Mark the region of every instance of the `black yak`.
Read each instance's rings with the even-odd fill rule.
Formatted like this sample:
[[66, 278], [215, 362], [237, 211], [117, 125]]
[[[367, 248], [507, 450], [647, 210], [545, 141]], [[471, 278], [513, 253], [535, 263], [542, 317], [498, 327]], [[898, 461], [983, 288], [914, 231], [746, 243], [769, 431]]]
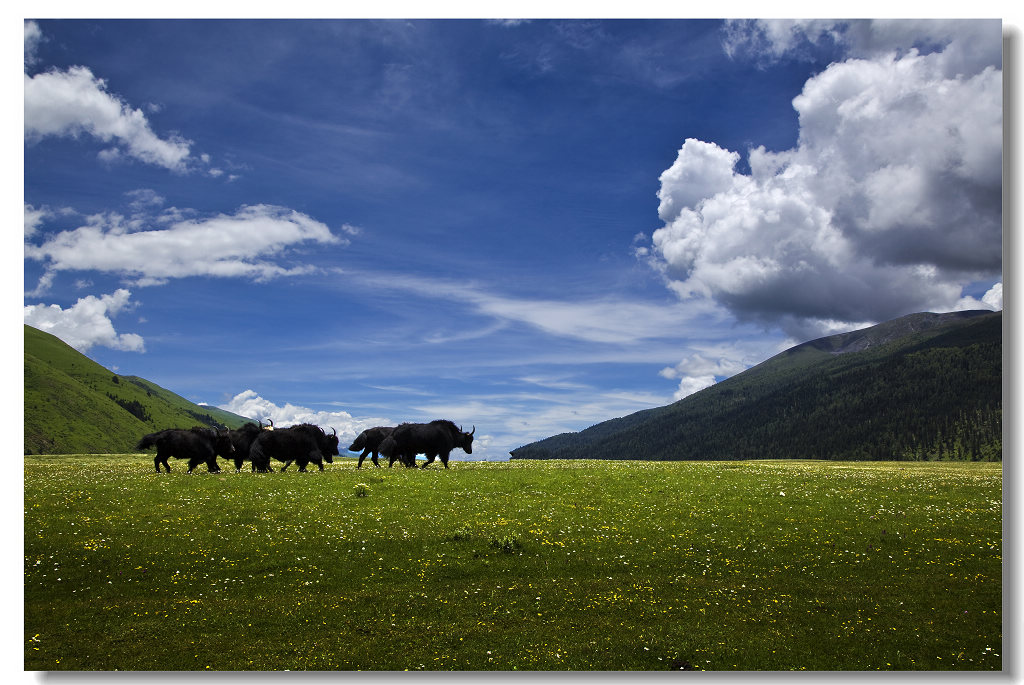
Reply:
[[445, 468], [448, 468], [449, 453], [455, 448], [461, 448], [468, 454], [472, 454], [472, 445], [475, 426], [471, 432], [464, 432], [451, 421], [443, 420], [436, 420], [426, 424], [404, 423], [395, 428], [390, 435], [380, 445], [379, 452], [390, 459], [389, 467], [397, 458], [408, 466], [415, 466], [415, 455], [423, 453], [428, 459], [423, 465], [424, 469], [439, 456]]
[[381, 467], [378, 460], [379, 448], [384, 439], [388, 437], [394, 429], [394, 427], [374, 427], [361, 432], [347, 450], [353, 452], [362, 451], [356, 468], [360, 468], [365, 458], [370, 454], [374, 466]]
[[[271, 429], [263, 426], [261, 422], [255, 423], [248, 423], [235, 430], [230, 431], [229, 435], [234, 448], [233, 461], [236, 468], [236, 473], [240, 471], [242, 466], [245, 461], [251, 461], [250, 452], [252, 444], [262, 431]], [[251, 468], [254, 471], [258, 470], [254, 463]]]
[[216, 459], [217, 455], [231, 459], [234, 449], [228, 432], [206, 428], [196, 427], [191, 429], [169, 429], [145, 435], [136, 446], [136, 449], [143, 450], [155, 445], [158, 449], [154, 461], [156, 473], [160, 473], [160, 463], [170, 473], [168, 458], [189, 459], [188, 473], [192, 473], [193, 469], [199, 464], [205, 462], [210, 472], [220, 472]]
[[323, 462], [332, 463], [334, 455], [339, 455], [337, 433], [332, 429], [333, 434], [329, 437], [323, 429], [311, 424], [302, 424], [288, 428], [262, 431], [254, 440], [250, 449], [250, 456], [255, 470], [270, 471], [270, 459], [273, 458], [286, 463], [280, 470], [284, 471], [293, 462], [299, 463], [299, 472], [305, 472], [309, 462], [316, 463], [320, 471], [324, 470]]

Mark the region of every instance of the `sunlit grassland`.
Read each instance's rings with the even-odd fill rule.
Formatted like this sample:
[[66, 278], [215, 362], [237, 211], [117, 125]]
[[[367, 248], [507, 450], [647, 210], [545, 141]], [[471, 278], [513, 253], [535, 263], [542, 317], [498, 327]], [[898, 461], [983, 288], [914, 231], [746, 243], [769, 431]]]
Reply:
[[323, 473], [185, 473], [180, 461], [171, 474], [153, 474], [151, 456], [25, 457], [25, 669], [30, 670], [416, 670], [666, 670], [683, 666], [701, 670], [999, 670], [1001, 666], [1001, 463], [531, 461], [502, 463], [452, 462], [452, 469], [355, 469], [354, 460], [338, 460]]

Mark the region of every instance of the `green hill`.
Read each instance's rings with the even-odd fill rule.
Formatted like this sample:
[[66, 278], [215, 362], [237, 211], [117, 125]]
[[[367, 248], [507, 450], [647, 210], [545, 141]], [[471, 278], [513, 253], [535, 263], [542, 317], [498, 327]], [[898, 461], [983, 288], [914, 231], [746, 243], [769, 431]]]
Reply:
[[1002, 312], [973, 311], [942, 314], [919, 313], [858, 331], [815, 340], [790, 349], [746, 371], [670, 405], [603, 422], [581, 432], [558, 435], [512, 450], [513, 459], [571, 458], [673, 460], [772, 458], [921, 460], [928, 459], [1001, 460], [1002, 448]]
[[237, 427], [250, 420], [213, 407], [197, 405], [142, 378], [117, 375], [81, 354], [53, 335], [25, 325], [24, 358], [24, 454], [115, 453], [132, 452], [141, 435], [167, 428], [201, 425]]

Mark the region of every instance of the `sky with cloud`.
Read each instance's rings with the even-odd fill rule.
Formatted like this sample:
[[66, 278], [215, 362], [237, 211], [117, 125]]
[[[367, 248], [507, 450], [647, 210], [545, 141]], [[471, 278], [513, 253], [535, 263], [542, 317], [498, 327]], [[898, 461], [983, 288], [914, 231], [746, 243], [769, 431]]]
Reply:
[[369, 426], [445, 418], [477, 429], [473, 458], [502, 459], [522, 444], [681, 399], [803, 341], [921, 311], [1002, 308], [1003, 28], [999, 20], [415, 20], [33, 20], [24, 22], [24, 321], [61, 338], [117, 373], [142, 376], [192, 400], [283, 425], [306, 421], [336, 428], [344, 441]]

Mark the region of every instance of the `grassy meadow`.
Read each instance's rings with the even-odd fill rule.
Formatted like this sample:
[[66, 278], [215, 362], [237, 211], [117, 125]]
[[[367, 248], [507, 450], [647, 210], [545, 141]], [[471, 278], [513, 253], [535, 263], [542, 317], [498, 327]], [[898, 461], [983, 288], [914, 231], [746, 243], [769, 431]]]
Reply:
[[150, 455], [25, 456], [24, 461], [24, 666], [26, 670], [671, 670], [1001, 670], [1002, 470], [1001, 463], [829, 462], [785, 461], [701, 462], [574, 461], [452, 462], [452, 469], [356, 469], [354, 459], [339, 459], [322, 473], [185, 472], [185, 463], [172, 461], [173, 473], [156, 475]]

